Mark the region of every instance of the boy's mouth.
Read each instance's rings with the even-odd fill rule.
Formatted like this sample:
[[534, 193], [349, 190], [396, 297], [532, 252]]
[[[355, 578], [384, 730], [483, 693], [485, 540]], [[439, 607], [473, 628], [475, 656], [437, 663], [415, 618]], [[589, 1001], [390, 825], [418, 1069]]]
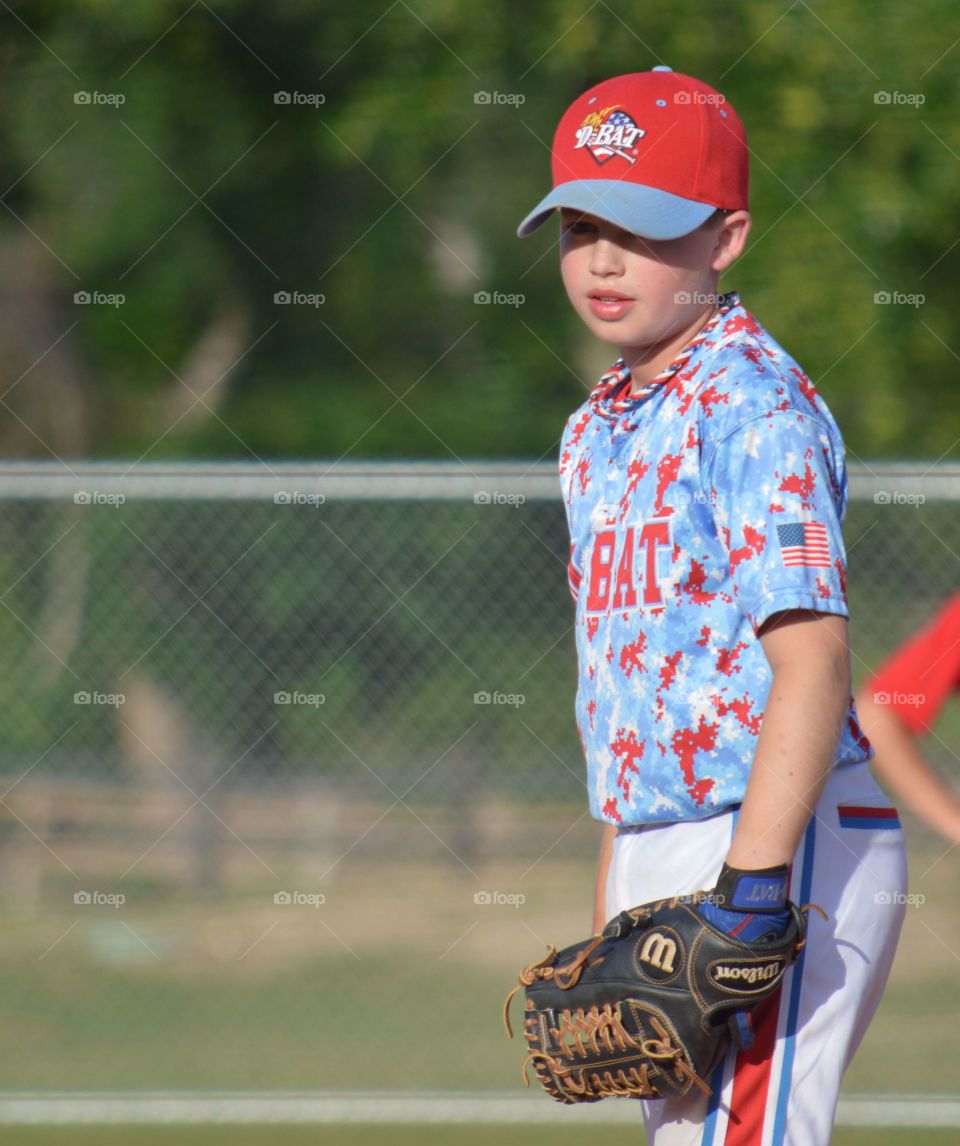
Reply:
[[614, 321], [623, 317], [633, 305], [634, 300], [621, 292], [608, 288], [594, 288], [588, 292], [588, 299], [591, 310], [599, 318], [610, 321]]

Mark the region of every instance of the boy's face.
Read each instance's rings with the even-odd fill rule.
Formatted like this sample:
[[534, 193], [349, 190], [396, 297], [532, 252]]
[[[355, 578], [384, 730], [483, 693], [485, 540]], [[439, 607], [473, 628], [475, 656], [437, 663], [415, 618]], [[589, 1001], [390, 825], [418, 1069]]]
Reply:
[[638, 237], [596, 217], [564, 208], [561, 213], [561, 267], [563, 282], [571, 302], [590, 330], [600, 339], [620, 346], [626, 358], [630, 351], [645, 351], [678, 336], [713, 310], [718, 274], [734, 261], [742, 249], [749, 226], [749, 215], [741, 210], [678, 239], [651, 240]]

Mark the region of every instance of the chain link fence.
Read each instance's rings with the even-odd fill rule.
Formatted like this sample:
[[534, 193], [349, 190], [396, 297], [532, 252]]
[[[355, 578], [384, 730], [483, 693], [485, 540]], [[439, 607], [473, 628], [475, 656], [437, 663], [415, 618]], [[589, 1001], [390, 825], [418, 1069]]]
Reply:
[[[582, 756], [573, 717], [576, 673], [564, 514], [552, 465], [206, 467], [6, 464], [0, 471], [0, 681], [4, 716], [0, 747], [0, 893], [7, 924], [0, 939], [0, 981], [8, 1030], [0, 1067], [6, 1088], [203, 1087], [514, 1086], [517, 1057], [498, 1032], [497, 1006], [516, 968], [550, 941], [575, 938], [589, 926], [597, 829], [587, 815]], [[859, 677], [931, 613], [958, 582], [960, 467], [853, 465], [846, 529], [855, 674]], [[930, 756], [948, 771], [959, 730], [951, 713]]]

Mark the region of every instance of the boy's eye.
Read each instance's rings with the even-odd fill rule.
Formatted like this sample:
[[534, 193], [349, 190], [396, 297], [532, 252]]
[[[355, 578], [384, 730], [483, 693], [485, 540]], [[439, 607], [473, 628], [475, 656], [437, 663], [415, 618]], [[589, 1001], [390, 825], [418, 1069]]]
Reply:
[[573, 218], [569, 220], [564, 221], [563, 229], [568, 233], [576, 235], [583, 235], [591, 233], [596, 229], [594, 224], [586, 220]]

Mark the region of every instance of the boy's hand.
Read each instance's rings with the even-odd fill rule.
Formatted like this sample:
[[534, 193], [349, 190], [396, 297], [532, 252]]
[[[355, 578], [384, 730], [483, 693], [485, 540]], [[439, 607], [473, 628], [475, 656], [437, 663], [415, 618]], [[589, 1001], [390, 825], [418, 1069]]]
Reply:
[[[522, 988], [526, 996], [523, 1025], [528, 1057], [541, 1084], [554, 1099], [567, 1104], [596, 1101], [605, 1097], [683, 1098], [694, 1086], [710, 1095], [708, 1079], [730, 1040], [741, 1051], [752, 1043], [751, 1012], [775, 992], [806, 941], [806, 915], [786, 900], [787, 867], [772, 870], [742, 873], [726, 867], [709, 899], [702, 892], [641, 905], [616, 914], [600, 933], [560, 950], [550, 945], [547, 956], [523, 969], [505, 1004], [504, 1017], [509, 1032], [508, 1001]], [[713, 922], [731, 915], [742, 933], [727, 932]], [[779, 914], [785, 908], [789, 921], [778, 940], [767, 938], [779, 928]], [[758, 920], [764, 921], [748, 942], [742, 934]]]
[[726, 934], [747, 943], [764, 943], [778, 940], [788, 928], [792, 915], [786, 903], [789, 869], [787, 865], [751, 871], [733, 868], [724, 863], [711, 899], [701, 904], [699, 911], [712, 926]]

